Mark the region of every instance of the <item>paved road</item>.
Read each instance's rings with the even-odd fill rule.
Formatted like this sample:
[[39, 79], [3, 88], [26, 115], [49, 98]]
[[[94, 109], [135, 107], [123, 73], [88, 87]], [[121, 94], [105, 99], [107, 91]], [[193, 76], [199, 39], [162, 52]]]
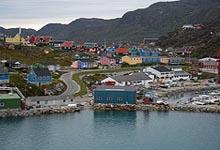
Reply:
[[78, 84], [74, 81], [72, 79], [73, 72], [71, 71], [67, 72], [69, 73], [63, 73], [65, 74], [61, 75], [60, 79], [67, 85], [67, 88], [65, 92], [60, 95], [56, 96], [42, 96], [28, 97], [27, 100], [30, 101], [46, 100], [50, 101], [48, 100], [55, 100], [74, 99], [74, 93], [76, 93], [79, 89], [79, 88]]

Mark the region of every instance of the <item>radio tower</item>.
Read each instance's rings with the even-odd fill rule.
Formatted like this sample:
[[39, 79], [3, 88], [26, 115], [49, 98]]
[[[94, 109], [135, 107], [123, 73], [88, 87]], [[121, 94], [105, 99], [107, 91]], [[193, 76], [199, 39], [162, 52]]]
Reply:
[[218, 62], [217, 60], [218, 64], [218, 84], [220, 84], [220, 47], [217, 51], [217, 56]]

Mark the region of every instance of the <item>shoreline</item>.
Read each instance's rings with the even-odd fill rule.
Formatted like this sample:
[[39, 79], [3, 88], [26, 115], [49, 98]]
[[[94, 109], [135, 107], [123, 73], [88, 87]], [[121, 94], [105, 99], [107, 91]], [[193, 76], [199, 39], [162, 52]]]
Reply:
[[166, 112], [170, 111], [171, 112], [177, 111], [184, 112], [195, 112], [212, 113], [220, 113], [220, 105], [207, 105], [203, 106], [193, 105], [171, 105], [173, 104], [165, 105], [160, 105], [156, 104], [146, 105], [140, 104], [142, 105], [114, 105], [104, 104], [106, 105], [101, 104], [97, 104], [94, 106], [94, 110], [105, 111], [147, 111], [151, 112], [155, 111], [162, 112]]
[[208, 86], [200, 86], [202, 85], [197, 86], [183, 87], [179, 88], [165, 89], [159, 90], [158, 93], [159, 98], [162, 98], [167, 97], [171, 95], [174, 95], [179, 93], [188, 92], [204, 91], [209, 90], [216, 90], [220, 89], [220, 84], [214, 84], [216, 85]]
[[147, 105], [141, 104], [119, 104], [115, 105], [109, 104], [94, 104], [93, 106], [85, 107], [87, 108], [65, 107], [61, 107], [39, 108], [28, 110], [15, 110], [17, 109], [11, 110], [0, 110], [0, 120], [1, 118], [22, 117], [26, 118], [24, 117], [38, 116], [56, 114], [63, 114], [79, 112], [83, 110], [89, 109], [93, 109], [95, 111], [138, 111], [159, 112], [173, 112], [177, 111], [182, 112], [192, 112], [213, 113], [220, 113], [220, 105], [206, 105], [202, 106], [194, 105], [181, 105], [173, 104], [165, 105], [151, 104]]
[[4, 110], [0, 110], [0, 120], [1, 118], [18, 117], [24, 117], [39, 116], [44, 115], [59, 114], [63, 114], [70, 113], [79, 112], [83, 109], [82, 108], [76, 107], [65, 107], [61, 106], [59, 107], [51, 107], [39, 108], [28, 110], [12, 109]]

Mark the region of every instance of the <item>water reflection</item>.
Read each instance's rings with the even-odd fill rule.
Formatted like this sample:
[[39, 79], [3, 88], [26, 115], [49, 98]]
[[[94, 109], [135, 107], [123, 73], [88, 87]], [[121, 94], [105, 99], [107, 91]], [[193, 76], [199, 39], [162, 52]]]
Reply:
[[136, 116], [137, 118], [136, 111], [130, 111], [132, 112], [126, 111], [94, 111], [94, 119], [95, 127], [99, 128], [100, 127], [107, 126], [111, 126], [111, 127], [116, 125], [121, 127], [129, 125], [127, 126], [131, 127], [135, 127], [136, 121]]

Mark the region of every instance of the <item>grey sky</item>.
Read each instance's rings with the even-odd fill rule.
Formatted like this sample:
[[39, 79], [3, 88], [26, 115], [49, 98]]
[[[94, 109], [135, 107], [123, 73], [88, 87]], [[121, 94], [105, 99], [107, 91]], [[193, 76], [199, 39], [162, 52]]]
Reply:
[[169, 1], [167, 0], [109, 0], [0, 0], [0, 26], [7, 28], [16, 27], [21, 26], [27, 28], [33, 28], [38, 29], [48, 23], [68, 23], [78, 18], [98, 18], [109, 19], [121, 17], [125, 13], [139, 8], [143, 8], [147, 7], [152, 4], [159, 1]]

